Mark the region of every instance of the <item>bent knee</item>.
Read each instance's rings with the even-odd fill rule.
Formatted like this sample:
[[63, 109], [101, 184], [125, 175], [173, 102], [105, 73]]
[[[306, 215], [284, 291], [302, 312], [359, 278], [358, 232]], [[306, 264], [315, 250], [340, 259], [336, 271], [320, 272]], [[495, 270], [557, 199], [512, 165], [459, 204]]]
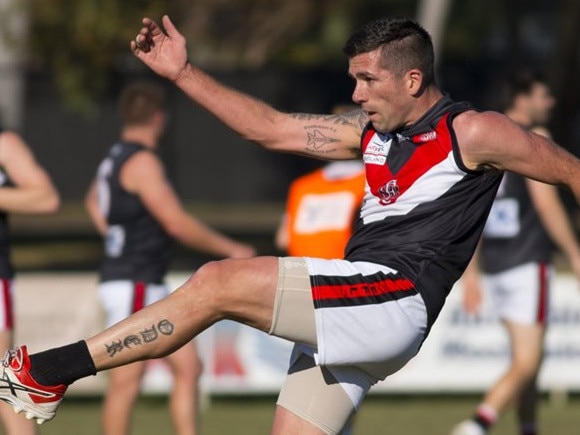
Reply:
[[194, 286], [196, 287], [210, 285], [219, 280], [220, 272], [223, 270], [222, 261], [215, 260], [217, 261], [210, 261], [200, 266], [188, 279], [184, 284], [184, 286]]
[[528, 381], [534, 378], [537, 374], [539, 370], [540, 366], [540, 360], [516, 361], [513, 361], [510, 369], [515, 375], [523, 381]]
[[211, 261], [200, 266], [176, 291], [176, 293], [186, 292], [189, 297], [199, 296], [203, 301], [204, 306], [208, 306], [209, 304], [213, 304], [212, 308], [219, 309], [223, 298], [225, 297], [225, 291], [223, 283], [224, 266], [221, 261]]

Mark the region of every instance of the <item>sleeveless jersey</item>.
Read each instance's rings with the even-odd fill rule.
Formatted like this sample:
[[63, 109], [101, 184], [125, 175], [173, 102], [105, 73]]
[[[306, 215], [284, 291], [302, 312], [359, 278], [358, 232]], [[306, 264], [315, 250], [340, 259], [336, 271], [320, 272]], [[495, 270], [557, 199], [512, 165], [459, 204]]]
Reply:
[[352, 233], [353, 226], [364, 195], [365, 177], [364, 168], [359, 161], [352, 162], [335, 162], [298, 178], [291, 184], [288, 196], [286, 213], [288, 221], [287, 229], [289, 233], [288, 252], [289, 256], [307, 256], [330, 259], [335, 258], [344, 258], [345, 247]]
[[382, 264], [397, 270], [406, 286], [411, 283], [424, 300], [427, 309], [429, 327], [435, 321], [451, 288], [463, 273], [476, 247], [502, 176], [502, 172], [489, 170], [470, 170], [463, 164], [452, 125], [454, 116], [471, 108], [467, 103], [455, 103], [446, 95], [412, 126], [387, 134], [376, 131], [370, 123], [363, 133], [361, 146], [366, 169], [367, 184], [365, 197], [353, 236], [346, 248], [346, 259], [352, 261], [367, 261]]
[[[0, 279], [12, 279], [14, 276], [14, 269], [11, 260], [8, 215], [5, 211], [0, 211]], [[7, 187], [14, 186], [5, 171], [4, 168], [0, 167], [0, 187]], [[3, 130], [0, 127], [0, 136]]]
[[105, 240], [105, 253], [100, 272], [100, 281], [125, 280], [148, 283], [162, 283], [169, 266], [172, 241], [170, 237], [148, 211], [138, 197], [126, 191], [122, 186], [120, 180], [120, 171], [124, 164], [134, 155], [139, 152], [152, 152], [140, 144], [120, 142], [112, 146], [108, 154], [99, 166], [97, 174], [97, 183], [99, 207], [108, 224], [108, 231]]
[[499, 273], [520, 265], [531, 262], [550, 263], [554, 247], [539, 217], [530, 197], [525, 178], [517, 174], [507, 172], [500, 186], [482, 236], [481, 266], [484, 273]]

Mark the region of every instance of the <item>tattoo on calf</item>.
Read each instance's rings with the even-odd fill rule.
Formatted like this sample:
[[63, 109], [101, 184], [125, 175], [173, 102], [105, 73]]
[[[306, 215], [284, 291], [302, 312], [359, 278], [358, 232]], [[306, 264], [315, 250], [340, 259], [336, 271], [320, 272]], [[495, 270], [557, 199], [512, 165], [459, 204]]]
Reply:
[[112, 357], [126, 348], [128, 349], [132, 347], [140, 346], [145, 343], [150, 343], [155, 341], [159, 338], [159, 334], [167, 336], [172, 335], [175, 329], [174, 324], [167, 319], [163, 319], [156, 324], [158, 325], [153, 324], [150, 328], [146, 328], [142, 330], [137, 334], [130, 334], [123, 338], [105, 345], [109, 357]]

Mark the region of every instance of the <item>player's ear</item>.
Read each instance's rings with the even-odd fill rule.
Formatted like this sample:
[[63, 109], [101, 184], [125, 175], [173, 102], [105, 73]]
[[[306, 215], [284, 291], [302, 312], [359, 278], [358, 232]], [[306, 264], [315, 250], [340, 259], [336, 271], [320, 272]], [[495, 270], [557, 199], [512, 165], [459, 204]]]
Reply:
[[405, 80], [409, 94], [413, 96], [417, 95], [421, 92], [423, 85], [423, 77], [422, 72], [418, 69], [412, 69], [407, 72], [405, 76]]

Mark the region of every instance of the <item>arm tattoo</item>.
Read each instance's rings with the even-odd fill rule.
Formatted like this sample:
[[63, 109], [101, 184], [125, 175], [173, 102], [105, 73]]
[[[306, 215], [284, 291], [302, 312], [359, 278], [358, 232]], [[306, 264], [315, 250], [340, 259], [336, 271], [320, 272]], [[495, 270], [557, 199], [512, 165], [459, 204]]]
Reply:
[[117, 340], [105, 345], [109, 357], [112, 357], [126, 348], [127, 349], [156, 341], [159, 337], [159, 334], [167, 336], [172, 335], [175, 329], [175, 325], [167, 319], [163, 319], [156, 324], [158, 325], [153, 324], [151, 327], [142, 329], [137, 334], [130, 334], [121, 339]]
[[360, 109], [356, 109], [345, 113], [328, 115], [320, 115], [300, 113], [291, 114], [291, 116], [297, 119], [307, 121], [312, 121], [312, 124], [307, 124], [303, 127], [306, 133], [306, 146], [305, 150], [310, 153], [320, 154], [322, 156], [337, 151], [336, 147], [331, 146], [342, 141], [337, 134], [337, 129], [332, 125], [350, 127], [361, 133], [368, 121], [366, 114]]
[[361, 133], [366, 126], [368, 122], [368, 117], [361, 109], [358, 109], [340, 114], [335, 115], [337, 121], [344, 125], [352, 125], [356, 127]]

